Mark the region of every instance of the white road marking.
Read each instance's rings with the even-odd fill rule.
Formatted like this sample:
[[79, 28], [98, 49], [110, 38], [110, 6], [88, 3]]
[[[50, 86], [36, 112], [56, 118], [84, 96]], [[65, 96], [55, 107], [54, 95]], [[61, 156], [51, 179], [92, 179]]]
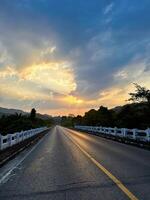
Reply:
[[16, 163], [15, 164], [13, 167], [6, 172], [4, 174], [0, 179], [0, 184], [2, 184], [6, 182], [6, 178], [8, 182], [10, 176], [14, 169], [16, 169], [29, 155], [38, 147], [40, 143], [44, 140], [45, 136], [47, 136], [47, 134], [42, 138], [41, 137], [40, 141], [38, 141], [38, 143], [34, 145], [32, 149], [20, 160]]

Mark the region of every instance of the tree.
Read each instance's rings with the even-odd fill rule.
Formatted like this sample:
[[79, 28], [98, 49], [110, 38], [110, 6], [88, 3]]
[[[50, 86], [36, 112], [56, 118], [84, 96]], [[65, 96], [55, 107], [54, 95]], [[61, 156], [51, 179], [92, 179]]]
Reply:
[[73, 121], [74, 125], [82, 125], [82, 121], [83, 117], [81, 115], [77, 115], [77, 116], [73, 118]]
[[93, 126], [97, 124], [97, 118], [98, 120], [97, 115], [97, 111], [94, 109], [92, 109], [87, 112], [85, 112], [85, 114], [83, 118], [83, 124]]
[[62, 116], [61, 119], [61, 124], [62, 126], [71, 127], [73, 126], [73, 121], [74, 117], [70, 116]]
[[100, 107], [97, 112], [98, 121], [98, 125], [105, 126], [113, 126], [113, 121], [112, 112], [110, 110], [109, 111], [107, 107], [101, 106]]
[[136, 88], [135, 92], [134, 93], [130, 93], [128, 94], [132, 97], [127, 100], [129, 101], [133, 101], [136, 102], [134, 101], [141, 102], [148, 102], [150, 105], [150, 90], [145, 88], [146, 87], [143, 87], [139, 85], [136, 83], [134, 83], [134, 84]]
[[31, 120], [34, 120], [36, 117], [36, 112], [35, 108], [32, 108], [31, 113], [30, 111], [30, 116]]

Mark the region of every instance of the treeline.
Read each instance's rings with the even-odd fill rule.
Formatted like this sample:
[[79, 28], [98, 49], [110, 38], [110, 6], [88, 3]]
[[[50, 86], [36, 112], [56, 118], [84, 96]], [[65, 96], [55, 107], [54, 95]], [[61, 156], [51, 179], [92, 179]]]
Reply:
[[118, 108], [114, 109], [109, 109], [106, 107], [101, 106], [98, 110], [92, 109], [90, 111], [86, 112], [84, 116], [83, 117], [78, 115], [78, 116], [72, 119], [72, 125], [81, 125], [100, 126], [108, 127], [133, 128], [145, 129], [149, 127], [150, 127], [150, 108], [148, 104], [146, 103], [135, 103], [133, 104], [128, 104]]
[[24, 115], [16, 113], [17, 114], [11, 115], [3, 115], [0, 119], [0, 133], [4, 135], [11, 133], [18, 132], [23, 130], [27, 130], [37, 128], [43, 126], [51, 126], [53, 124], [53, 120], [52, 118], [48, 119], [41, 119], [37, 117], [36, 116], [36, 111], [34, 108], [30, 111], [32, 112], [28, 115]]
[[108, 109], [107, 107], [101, 106], [98, 110], [92, 109], [87, 112], [82, 116], [79, 115], [75, 117], [70, 117], [72, 116], [66, 117], [64, 116], [62, 119], [62, 125], [67, 126], [81, 125], [98, 126], [111, 127], [134, 128], [145, 129], [149, 127], [150, 127], [150, 90], [149, 90], [144, 87], [142, 87], [137, 84], [135, 84], [136, 89], [134, 93], [129, 93], [130, 97], [129, 101], [133, 101], [134, 103], [123, 105], [125, 106], [120, 106], [113, 109]]

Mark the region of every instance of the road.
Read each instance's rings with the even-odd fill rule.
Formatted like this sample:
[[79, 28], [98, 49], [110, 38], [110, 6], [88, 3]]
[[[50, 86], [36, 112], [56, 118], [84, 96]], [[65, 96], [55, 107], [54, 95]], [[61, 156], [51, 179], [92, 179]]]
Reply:
[[32, 149], [30, 149], [18, 156], [15, 161], [11, 161], [7, 165], [0, 169], [0, 200], [48, 200], [118, 200], [135, 199], [150, 200], [150, 151], [131, 146], [88, 134], [75, 131], [58, 126], [56, 126]]

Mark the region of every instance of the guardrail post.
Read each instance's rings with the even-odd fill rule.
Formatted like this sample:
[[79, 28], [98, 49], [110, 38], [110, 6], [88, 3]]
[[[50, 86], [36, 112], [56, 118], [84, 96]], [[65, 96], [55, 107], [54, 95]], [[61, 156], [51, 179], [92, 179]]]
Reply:
[[147, 140], [149, 143], [150, 141], [150, 128], [148, 128], [147, 130], [146, 128]]
[[132, 129], [133, 131], [133, 139], [136, 139], [137, 129]]
[[[39, 134], [43, 131], [47, 129], [47, 127], [40, 127], [42, 128], [38, 128], [24, 131], [13, 133], [15, 134], [8, 134], [5, 136], [4, 136], [0, 134], [0, 150], [2, 150], [3, 149], [14, 145], [31, 137], [35, 135]], [[12, 138], [12, 137], [14, 137], [13, 141]], [[6, 142], [3, 141], [6, 140]], [[20, 136], [21, 134], [21, 138]]]
[[122, 128], [123, 136], [125, 137], [128, 129], [126, 128]]
[[117, 136], [117, 127], [114, 127], [114, 135]]

